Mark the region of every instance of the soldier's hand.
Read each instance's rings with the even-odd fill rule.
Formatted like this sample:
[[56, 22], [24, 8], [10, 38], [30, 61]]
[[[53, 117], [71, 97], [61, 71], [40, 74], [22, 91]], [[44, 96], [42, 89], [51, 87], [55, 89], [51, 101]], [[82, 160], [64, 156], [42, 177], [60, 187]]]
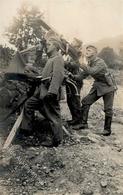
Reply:
[[57, 95], [52, 93], [48, 92], [46, 96], [45, 95], [45, 99], [48, 99], [49, 101], [52, 100], [56, 100], [57, 99]]
[[70, 72], [69, 71], [68, 76], [71, 80], [72, 79], [74, 78], [74, 75]]
[[79, 63], [82, 64], [83, 64], [84, 60], [84, 58], [82, 54], [79, 59]]
[[64, 62], [69, 63], [70, 62], [70, 58], [72, 58], [67, 54], [68, 55], [63, 55]]
[[84, 70], [87, 66], [87, 61], [85, 57], [83, 56], [82, 55], [79, 59], [80, 67], [81, 68]]

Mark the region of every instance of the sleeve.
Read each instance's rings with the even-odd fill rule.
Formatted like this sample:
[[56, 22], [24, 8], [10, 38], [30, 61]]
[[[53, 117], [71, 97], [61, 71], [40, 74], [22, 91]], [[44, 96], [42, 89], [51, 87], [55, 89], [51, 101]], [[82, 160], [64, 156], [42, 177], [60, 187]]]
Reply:
[[87, 77], [90, 75], [85, 71], [81, 71], [83, 70], [79, 71], [79, 72], [76, 76], [75, 74], [73, 79], [76, 81], [82, 81]]
[[105, 70], [106, 66], [106, 65], [103, 61], [100, 61], [96, 62], [96, 63], [93, 67], [87, 66], [83, 67], [83, 70], [89, 75], [93, 76]]
[[75, 70], [79, 68], [80, 66], [79, 62], [76, 60], [77, 61], [73, 60], [70, 56], [69, 60], [65, 61], [65, 67], [66, 69], [70, 69]]
[[60, 57], [58, 57], [54, 59], [53, 64], [53, 74], [49, 88], [48, 92], [50, 93], [57, 94], [58, 94], [59, 89], [62, 84], [64, 77], [64, 62], [62, 58]]

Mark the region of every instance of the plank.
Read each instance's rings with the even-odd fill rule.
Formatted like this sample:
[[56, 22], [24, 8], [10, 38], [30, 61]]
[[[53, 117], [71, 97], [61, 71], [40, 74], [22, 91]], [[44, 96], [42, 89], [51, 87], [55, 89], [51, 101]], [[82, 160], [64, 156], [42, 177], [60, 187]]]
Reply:
[[4, 144], [3, 149], [4, 150], [8, 148], [11, 144], [16, 135], [18, 129], [22, 121], [23, 117], [24, 108], [23, 108], [15, 123], [10, 132]]

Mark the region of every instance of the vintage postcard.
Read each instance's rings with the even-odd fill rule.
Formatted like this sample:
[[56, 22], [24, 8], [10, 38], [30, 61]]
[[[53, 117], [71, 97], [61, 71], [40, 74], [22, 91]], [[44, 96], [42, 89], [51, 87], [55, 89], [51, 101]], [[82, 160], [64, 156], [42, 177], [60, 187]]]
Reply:
[[0, 195], [123, 195], [123, 86], [123, 0], [13, 0], [0, 0]]

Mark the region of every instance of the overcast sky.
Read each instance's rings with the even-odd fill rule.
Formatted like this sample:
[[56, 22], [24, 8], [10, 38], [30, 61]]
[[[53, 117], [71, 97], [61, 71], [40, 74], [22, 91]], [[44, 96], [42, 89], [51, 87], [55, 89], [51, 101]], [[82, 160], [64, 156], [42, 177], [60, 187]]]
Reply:
[[[33, 4], [38, 6], [45, 14], [46, 21], [56, 29], [59, 33], [63, 35], [70, 40], [74, 37], [79, 38], [85, 42], [92, 42], [107, 37], [115, 36], [123, 33], [123, 0], [24, 0], [29, 2], [29, 4]], [[21, 4], [22, 0], [0, 0], [0, 33], [3, 32], [5, 26], [10, 25], [8, 24], [12, 21], [12, 17], [16, 15], [17, 11]]]

